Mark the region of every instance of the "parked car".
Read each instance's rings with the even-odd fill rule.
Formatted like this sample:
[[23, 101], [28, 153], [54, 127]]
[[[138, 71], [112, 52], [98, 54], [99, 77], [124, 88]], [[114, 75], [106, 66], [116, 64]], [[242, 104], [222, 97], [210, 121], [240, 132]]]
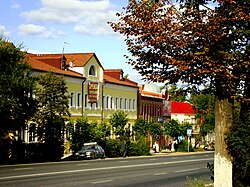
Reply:
[[87, 159], [94, 159], [99, 158], [103, 159], [107, 156], [105, 156], [105, 152], [103, 148], [95, 142], [90, 142], [92, 143], [85, 143], [81, 149], [82, 150], [80, 150], [75, 154], [78, 158]]

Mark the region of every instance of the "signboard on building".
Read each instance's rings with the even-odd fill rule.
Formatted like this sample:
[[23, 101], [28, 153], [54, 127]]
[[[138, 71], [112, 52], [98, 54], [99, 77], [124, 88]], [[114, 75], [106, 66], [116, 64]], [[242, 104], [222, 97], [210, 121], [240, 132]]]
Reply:
[[88, 97], [89, 101], [87, 102], [92, 103], [97, 103], [98, 93], [98, 83], [96, 82], [89, 82], [88, 89]]

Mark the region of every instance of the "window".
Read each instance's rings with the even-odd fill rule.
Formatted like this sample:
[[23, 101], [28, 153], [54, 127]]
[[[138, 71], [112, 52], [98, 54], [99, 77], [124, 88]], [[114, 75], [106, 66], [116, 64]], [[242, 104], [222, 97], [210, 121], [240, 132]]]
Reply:
[[106, 99], [106, 108], [107, 110], [110, 106], [109, 105], [109, 96], [107, 96]]
[[91, 65], [90, 69], [89, 70], [89, 75], [94, 76], [96, 76], [96, 69], [94, 65]]
[[133, 101], [133, 107], [132, 105], [134, 111], [135, 109], [135, 98]]
[[115, 109], [118, 109], [118, 98], [116, 98], [115, 103]]
[[75, 101], [74, 103], [75, 97], [75, 95], [72, 91], [70, 99], [70, 106], [73, 107], [75, 106]]
[[84, 107], [87, 108], [88, 106], [88, 96], [89, 95], [85, 94], [84, 103]]
[[113, 109], [114, 109], [114, 100], [112, 96], [110, 99], [110, 108]]
[[77, 107], [81, 107], [81, 93], [78, 93], [77, 96]]
[[125, 99], [124, 104], [124, 109], [127, 109], [127, 99]]
[[122, 104], [123, 101], [121, 97], [120, 99], [120, 108], [121, 110], [123, 105]]
[[130, 111], [131, 107], [131, 99], [129, 99], [129, 103], [128, 106], [129, 104], [128, 108]]

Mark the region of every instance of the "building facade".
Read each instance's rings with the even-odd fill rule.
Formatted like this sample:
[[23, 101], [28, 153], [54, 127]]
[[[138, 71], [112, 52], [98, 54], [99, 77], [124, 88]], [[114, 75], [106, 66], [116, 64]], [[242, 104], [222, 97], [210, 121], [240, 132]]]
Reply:
[[[126, 127], [132, 131], [132, 127], [137, 117], [137, 106], [138, 102], [137, 100], [138, 88], [137, 83], [123, 77], [123, 71], [120, 69], [109, 69], [105, 70], [94, 53], [71, 53], [69, 54], [27, 54], [28, 63], [30, 64], [35, 74], [46, 73], [44, 72], [52, 71], [58, 75], [63, 76], [68, 88], [68, 94], [70, 95], [69, 104], [71, 116], [70, 121], [74, 123], [78, 118], [86, 117], [90, 121], [108, 122], [112, 113], [117, 110], [121, 110], [128, 114], [128, 123]], [[26, 130], [24, 141], [29, 142], [28, 138], [30, 136], [29, 126]], [[32, 141], [35, 141], [34, 137]]]

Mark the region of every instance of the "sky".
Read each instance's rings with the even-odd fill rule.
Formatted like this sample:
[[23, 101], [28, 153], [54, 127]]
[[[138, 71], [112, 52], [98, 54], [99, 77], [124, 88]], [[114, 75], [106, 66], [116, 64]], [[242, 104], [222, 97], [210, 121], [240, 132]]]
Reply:
[[127, 64], [124, 55], [128, 54], [126, 45], [123, 38], [119, 33], [115, 33], [107, 23], [109, 21], [113, 22], [118, 21], [117, 12], [121, 12], [123, 7], [127, 5], [128, 0], [0, 0], [0, 35], [17, 45], [22, 44], [25, 50], [31, 53], [63, 53], [84, 53], [91, 52], [95, 53], [105, 69], [123, 69], [124, 73], [129, 75], [128, 78], [139, 83], [142, 83], [140, 75], [131, 67], [133, 66]]

